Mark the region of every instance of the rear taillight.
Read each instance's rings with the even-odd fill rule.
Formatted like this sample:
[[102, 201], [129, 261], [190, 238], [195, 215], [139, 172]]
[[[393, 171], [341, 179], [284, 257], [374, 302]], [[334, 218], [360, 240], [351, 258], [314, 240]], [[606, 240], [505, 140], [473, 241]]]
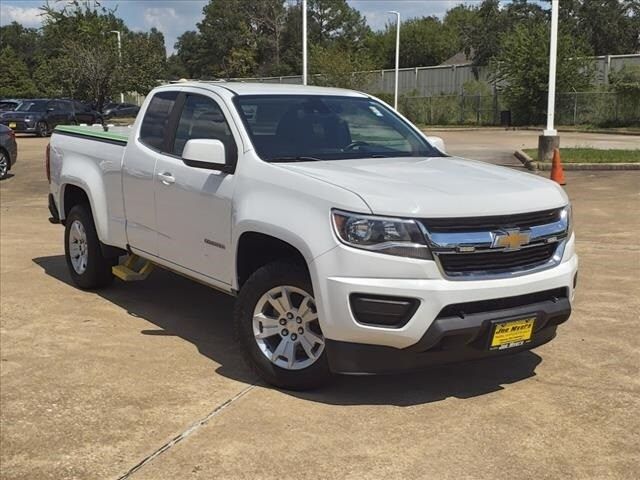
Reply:
[[51, 182], [50, 167], [50, 144], [47, 144], [45, 156], [45, 162], [46, 176], [49, 183]]

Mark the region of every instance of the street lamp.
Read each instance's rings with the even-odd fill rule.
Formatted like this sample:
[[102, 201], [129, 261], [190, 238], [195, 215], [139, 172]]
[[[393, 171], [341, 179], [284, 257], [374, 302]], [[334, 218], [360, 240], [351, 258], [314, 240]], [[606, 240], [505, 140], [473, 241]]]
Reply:
[[538, 161], [550, 160], [553, 154], [553, 150], [559, 146], [559, 139], [557, 131], [554, 127], [555, 94], [556, 84], [557, 43], [558, 31], [559, 0], [552, 0], [550, 43], [549, 62], [550, 60], [549, 70], [548, 93], [547, 118], [546, 128], [543, 132], [543, 135], [539, 136], [538, 153]]
[[395, 75], [394, 98], [394, 109], [397, 110], [398, 108], [398, 91], [399, 69], [399, 61], [400, 39], [400, 13], [396, 11], [388, 11], [387, 13], [396, 15], [396, 38], [395, 61]]
[[307, 0], [302, 0], [302, 43], [303, 73], [302, 75], [303, 85], [307, 85]]
[[[111, 33], [115, 33], [117, 37], [118, 51], [119, 59], [119, 63], [122, 64], [122, 55], [121, 36], [121, 32], [116, 30], [115, 30], [108, 32]], [[120, 94], [120, 98], [121, 102], [119, 103], [124, 103], [124, 94], [122, 91]]]

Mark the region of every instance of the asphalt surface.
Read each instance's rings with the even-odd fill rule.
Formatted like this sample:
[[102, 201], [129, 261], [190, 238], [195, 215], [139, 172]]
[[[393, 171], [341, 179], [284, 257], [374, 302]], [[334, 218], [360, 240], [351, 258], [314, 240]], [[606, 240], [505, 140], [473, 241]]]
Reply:
[[[640, 338], [638, 327], [640, 307], [640, 172], [568, 172], [566, 188], [574, 204], [580, 266], [579, 288], [572, 318], [560, 328], [557, 339], [537, 350], [502, 359], [443, 367], [415, 374], [378, 377], [339, 377], [330, 388], [305, 394], [279, 391], [260, 384], [245, 366], [232, 340], [230, 319], [233, 299], [170, 273], [158, 269], [146, 282], [127, 284], [119, 282], [99, 293], [82, 292], [71, 285], [63, 255], [63, 228], [48, 223], [43, 156], [46, 139], [19, 138], [20, 156], [12, 177], [0, 182], [0, 477], [7, 480], [72, 479], [165, 479], [308, 478], [393, 479], [538, 478], [637, 479], [640, 456]], [[447, 133], [448, 150], [473, 150], [468, 132]], [[484, 132], [483, 142], [497, 141], [502, 149], [508, 140], [494, 132]]]

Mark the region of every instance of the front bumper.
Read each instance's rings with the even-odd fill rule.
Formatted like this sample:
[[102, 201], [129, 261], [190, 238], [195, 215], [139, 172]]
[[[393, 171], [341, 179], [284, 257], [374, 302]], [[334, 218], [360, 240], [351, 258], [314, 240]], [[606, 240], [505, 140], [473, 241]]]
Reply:
[[[17, 133], [37, 133], [36, 122], [30, 122], [28, 123], [23, 120], [2, 120], [2, 124], [10, 128]], [[9, 127], [9, 124], [12, 124], [15, 123], [16, 127]]]
[[[550, 269], [509, 278], [456, 281], [443, 278], [435, 262], [410, 259], [359, 251], [341, 245], [320, 256], [310, 265], [321, 326], [327, 341], [326, 347], [331, 368], [336, 372], [375, 373], [410, 369], [432, 364], [443, 363], [503, 354], [488, 350], [487, 344], [492, 322], [498, 319], [536, 315], [535, 331], [530, 343], [506, 351], [513, 352], [533, 348], [550, 340], [555, 336], [556, 327], [569, 318], [574, 291], [574, 281], [578, 267], [573, 236], [567, 243], [561, 263]], [[409, 298], [418, 300], [419, 304], [409, 321], [396, 328], [392, 328], [358, 322], [352, 312], [349, 299], [352, 294]], [[507, 308], [494, 308], [460, 318], [441, 317], [446, 308], [453, 305], [512, 298], [561, 289], [565, 293], [557, 302], [549, 301], [515, 305], [508, 304]]]
[[[569, 319], [571, 307], [567, 297], [519, 307], [456, 317], [446, 317], [437, 319], [417, 343], [404, 349], [398, 349], [393, 347], [344, 342], [328, 340], [326, 346], [328, 358], [332, 371], [339, 373], [387, 373], [419, 369], [427, 366], [500, 356], [534, 348], [550, 341], [555, 337], [557, 326]], [[534, 330], [531, 341], [519, 347], [502, 350], [489, 350], [490, 339], [495, 321], [522, 318], [536, 316]]]

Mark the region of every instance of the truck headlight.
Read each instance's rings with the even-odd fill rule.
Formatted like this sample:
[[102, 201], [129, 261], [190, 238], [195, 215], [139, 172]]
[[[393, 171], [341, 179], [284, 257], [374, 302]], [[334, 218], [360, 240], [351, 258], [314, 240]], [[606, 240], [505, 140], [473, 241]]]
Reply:
[[424, 236], [417, 223], [413, 220], [375, 216], [351, 213], [337, 210], [332, 210], [332, 217], [334, 229], [339, 240], [349, 246], [370, 251], [399, 256], [423, 259], [432, 259], [432, 255], [426, 244]]
[[567, 238], [570, 238], [573, 231], [573, 220], [572, 207], [569, 203], [561, 212], [560, 217], [562, 221], [566, 223]]

